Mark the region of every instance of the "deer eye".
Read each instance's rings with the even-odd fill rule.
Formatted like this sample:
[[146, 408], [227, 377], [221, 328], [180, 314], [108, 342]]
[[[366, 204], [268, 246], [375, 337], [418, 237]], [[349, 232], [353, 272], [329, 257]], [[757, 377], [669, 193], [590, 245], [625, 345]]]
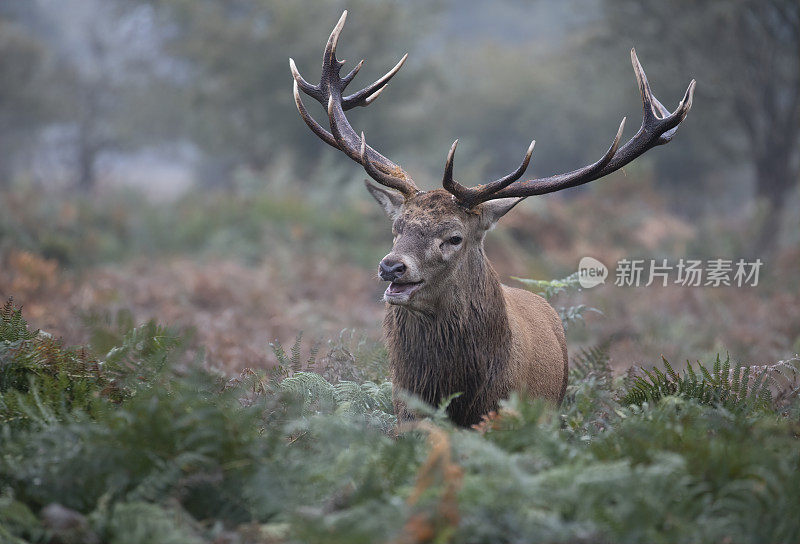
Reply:
[[462, 237], [458, 235], [454, 235], [448, 239], [448, 243], [452, 245], [459, 245], [463, 241]]

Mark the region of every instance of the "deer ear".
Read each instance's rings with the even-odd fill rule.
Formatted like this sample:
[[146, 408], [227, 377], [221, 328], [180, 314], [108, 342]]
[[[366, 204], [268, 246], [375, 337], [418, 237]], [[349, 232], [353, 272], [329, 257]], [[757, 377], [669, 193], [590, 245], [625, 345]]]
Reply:
[[388, 190], [374, 185], [365, 179], [365, 185], [370, 193], [381, 206], [387, 214], [392, 220], [396, 219], [399, 215], [405, 200], [404, 196], [399, 192], [392, 190]]
[[486, 201], [481, 206], [481, 222], [482, 226], [485, 230], [489, 230], [495, 226], [496, 222], [515, 206], [524, 199], [513, 197]]

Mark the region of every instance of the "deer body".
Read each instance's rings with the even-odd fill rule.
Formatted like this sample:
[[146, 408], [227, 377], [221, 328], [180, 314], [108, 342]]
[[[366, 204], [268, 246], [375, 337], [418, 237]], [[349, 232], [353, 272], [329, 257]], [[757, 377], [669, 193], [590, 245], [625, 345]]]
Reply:
[[[457, 288], [435, 315], [421, 314], [397, 305], [388, 305], [384, 326], [395, 390], [412, 392], [426, 402], [435, 406], [454, 393], [461, 393], [448, 406], [449, 417], [460, 426], [476, 424], [482, 415], [497, 409], [498, 401], [516, 390], [557, 403], [562, 401], [567, 384], [568, 362], [564, 331], [558, 314], [544, 299], [530, 292], [501, 285], [493, 268], [481, 253], [475, 270], [468, 270], [472, 280], [462, 288]], [[395, 394], [395, 411], [399, 418], [406, 419], [410, 416], [400, 395]]]
[[[691, 107], [695, 83], [693, 79], [677, 109], [671, 113], [656, 99], [633, 49], [630, 54], [643, 103], [643, 120], [639, 131], [621, 147], [624, 118], [612, 144], [598, 161], [573, 171], [542, 178], [521, 180], [534, 150], [532, 141], [519, 168], [497, 180], [468, 189], [452, 177], [457, 139], [448, 153], [441, 189], [421, 192], [404, 170], [368, 145], [350, 125], [344, 112], [355, 107], [371, 105], [406, 61], [405, 55], [392, 70], [368, 86], [347, 96], [343, 92], [360, 70], [363, 60], [344, 76], [339, 75], [344, 62], [336, 59], [336, 47], [347, 15], [345, 11], [328, 39], [324, 53], [320, 84], [314, 85], [303, 78], [290, 58], [295, 102], [302, 119], [318, 137], [363, 166], [367, 174], [382, 186], [367, 183], [367, 188], [392, 219], [393, 249], [378, 265], [381, 278], [390, 283], [383, 296], [388, 305], [384, 326], [394, 382], [396, 412], [401, 419], [411, 417], [398, 391], [406, 391], [433, 405], [457, 392], [462, 394], [448, 406], [448, 415], [459, 425], [475, 424], [514, 389], [558, 403], [562, 401], [567, 384], [568, 362], [564, 331], [556, 311], [540, 297], [526, 291], [503, 286], [483, 252], [484, 233], [525, 197], [546, 194], [597, 180], [617, 170], [655, 146], [669, 142]], [[303, 105], [300, 90], [326, 107], [330, 131], [315, 121]]]
[[[461, 393], [448, 405], [448, 414], [455, 423], [466, 426], [477, 423], [482, 415], [497, 409], [499, 401], [516, 390], [557, 403], [561, 403], [567, 383], [568, 363], [565, 337], [560, 317], [545, 300], [531, 292], [502, 285], [483, 249], [484, 233], [517, 202], [513, 199], [483, 205], [475, 210], [466, 210], [444, 190], [422, 193], [407, 201], [389, 202], [390, 193], [369, 184], [370, 190], [394, 220], [395, 243], [392, 251], [382, 262], [402, 262], [404, 267], [400, 276], [395, 272], [385, 298], [388, 304], [384, 325], [395, 391], [395, 410], [401, 419], [410, 418], [400, 391], [408, 392], [435, 406], [452, 394]], [[392, 292], [408, 285], [415, 286], [407, 299]], [[449, 242], [455, 237], [461, 239], [457, 245]]]

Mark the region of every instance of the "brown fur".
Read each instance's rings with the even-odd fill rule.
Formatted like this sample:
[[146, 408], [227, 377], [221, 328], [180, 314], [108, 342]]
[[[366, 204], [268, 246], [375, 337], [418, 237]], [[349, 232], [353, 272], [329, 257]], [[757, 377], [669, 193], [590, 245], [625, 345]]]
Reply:
[[[530, 292], [501, 285], [498, 277], [484, 253], [483, 242], [486, 226], [481, 207], [468, 211], [456, 203], [448, 193], [438, 190], [417, 195], [403, 204], [394, 223], [395, 243], [391, 254], [419, 264], [409, 272], [425, 279], [425, 286], [406, 305], [388, 304], [384, 324], [395, 389], [395, 405], [399, 419], [411, 417], [398, 391], [406, 391], [435, 406], [453, 393], [462, 393], [449, 405], [448, 414], [455, 423], [466, 426], [476, 423], [512, 391], [517, 390], [558, 403], [563, 399], [567, 381], [568, 362], [564, 332], [559, 316], [545, 300]], [[453, 228], [465, 238], [460, 249], [447, 255], [437, 254], [436, 248], [444, 245], [441, 241]]]

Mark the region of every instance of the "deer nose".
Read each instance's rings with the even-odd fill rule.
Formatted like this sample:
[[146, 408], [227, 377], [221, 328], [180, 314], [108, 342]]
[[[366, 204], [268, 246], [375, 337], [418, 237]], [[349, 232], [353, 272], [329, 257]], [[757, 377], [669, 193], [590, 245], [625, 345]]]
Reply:
[[402, 277], [406, 270], [406, 265], [402, 262], [397, 260], [384, 258], [379, 264], [379, 274], [381, 278], [386, 281], [394, 281]]

